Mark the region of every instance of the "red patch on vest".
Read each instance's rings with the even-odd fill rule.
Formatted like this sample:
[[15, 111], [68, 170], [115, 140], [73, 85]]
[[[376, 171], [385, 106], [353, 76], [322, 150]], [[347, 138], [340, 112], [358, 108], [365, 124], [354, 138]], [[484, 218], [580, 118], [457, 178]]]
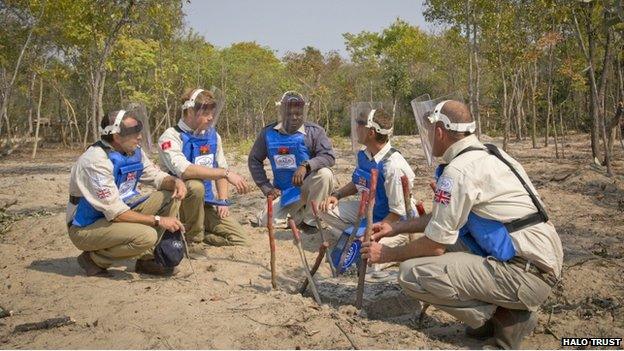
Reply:
[[204, 146], [200, 146], [200, 154], [208, 154], [210, 151], [210, 147], [207, 145], [202, 145]]
[[171, 141], [166, 141], [161, 144], [161, 148], [163, 151], [168, 149], [171, 148]]
[[278, 154], [282, 155], [289, 154], [289, 148], [285, 146], [283, 146], [278, 148]]

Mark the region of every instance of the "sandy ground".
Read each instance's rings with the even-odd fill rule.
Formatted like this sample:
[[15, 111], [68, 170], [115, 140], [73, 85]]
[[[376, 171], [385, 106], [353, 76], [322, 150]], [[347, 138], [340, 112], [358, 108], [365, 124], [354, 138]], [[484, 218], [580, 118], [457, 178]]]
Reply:
[[[325, 305], [318, 307], [312, 298], [295, 293], [304, 274], [289, 231], [277, 229], [278, 290], [271, 290], [267, 233], [264, 228], [252, 228], [247, 220], [265, 204], [258, 189], [244, 198], [233, 195], [233, 212], [255, 240], [250, 248], [209, 248], [209, 259], [192, 261], [197, 274], [196, 281], [186, 260], [182, 264], [180, 274], [174, 278], [152, 278], [134, 273], [134, 262], [125, 260], [112, 268], [113, 278], [86, 278], [75, 260], [79, 253], [67, 236], [64, 219], [69, 169], [81, 150], [56, 149], [54, 145], [46, 145], [32, 162], [27, 149], [0, 160], [0, 291], [0, 306], [14, 311], [14, 315], [0, 320], [0, 348], [128, 348], [132, 349], [193, 348], [327, 348], [347, 349], [352, 346], [337, 325], [350, 335], [359, 348], [481, 348], [484, 343], [464, 337], [462, 325], [441, 311], [431, 308], [421, 324], [418, 319], [420, 305], [404, 296], [394, 283], [367, 288], [367, 313], [359, 313], [350, 304], [354, 298], [353, 276], [333, 281], [326, 265], [317, 274]], [[539, 313], [539, 326], [524, 344], [529, 348], [560, 348], [559, 337], [624, 337], [624, 281], [624, 165], [622, 149], [617, 144], [614, 169], [618, 175], [609, 179], [600, 167], [590, 166], [589, 138], [584, 135], [569, 136], [564, 159], [555, 160], [553, 146], [530, 149], [530, 141], [511, 143], [509, 152], [522, 162], [546, 203], [550, 215], [560, 234], [565, 250], [564, 280]], [[405, 156], [418, 174], [415, 197], [430, 200], [429, 179], [432, 170], [424, 166], [417, 139], [413, 137], [396, 137], [394, 144]], [[47, 330], [14, 333], [14, 326], [64, 315], [74, 318], [75, 324]], [[338, 163], [334, 169], [340, 184], [347, 182], [354, 161], [346, 140], [337, 138]], [[304, 248], [309, 261], [313, 261], [320, 241], [317, 235], [304, 235]], [[247, 175], [245, 155], [231, 153], [227, 155], [234, 168]]]

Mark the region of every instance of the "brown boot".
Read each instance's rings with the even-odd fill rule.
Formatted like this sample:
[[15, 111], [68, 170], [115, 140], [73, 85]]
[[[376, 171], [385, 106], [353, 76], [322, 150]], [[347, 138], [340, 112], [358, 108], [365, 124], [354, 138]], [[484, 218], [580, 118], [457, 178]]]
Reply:
[[156, 260], [151, 259], [151, 260], [136, 260], [135, 271], [136, 273], [153, 275], [166, 276], [171, 276], [177, 274], [177, 269], [174, 267], [165, 267], [155, 261]]
[[496, 312], [491, 320], [494, 328], [494, 336], [497, 345], [505, 349], [519, 349], [524, 338], [530, 334], [535, 328], [537, 324], [537, 318], [536, 313], [525, 310], [512, 310], [501, 307], [498, 307]]
[[465, 334], [469, 337], [479, 339], [485, 339], [494, 336], [494, 329], [493, 325], [492, 320], [487, 320], [481, 327], [475, 328], [470, 327], [466, 325]]
[[85, 251], [77, 257], [77, 261], [81, 268], [83, 268], [87, 276], [104, 276], [108, 275], [107, 269], [99, 267], [90, 257], [90, 252]]

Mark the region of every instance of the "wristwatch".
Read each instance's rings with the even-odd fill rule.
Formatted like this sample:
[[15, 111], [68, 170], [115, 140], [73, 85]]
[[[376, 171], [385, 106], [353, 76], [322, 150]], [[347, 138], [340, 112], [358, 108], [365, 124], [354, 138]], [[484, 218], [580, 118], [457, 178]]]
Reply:
[[306, 170], [308, 173], [311, 172], [311, 168], [308, 161], [303, 161], [301, 164], [302, 167], [303, 165], [306, 169]]
[[224, 178], [227, 178], [229, 175], [229, 168], [226, 168], [225, 171]]
[[158, 227], [161, 219], [161, 217], [157, 215], [155, 215], [154, 218], [155, 225], [153, 226]]

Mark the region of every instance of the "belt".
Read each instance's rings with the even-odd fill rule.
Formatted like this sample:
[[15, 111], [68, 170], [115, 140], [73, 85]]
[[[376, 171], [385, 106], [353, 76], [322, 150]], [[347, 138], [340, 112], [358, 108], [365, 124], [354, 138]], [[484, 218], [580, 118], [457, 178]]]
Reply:
[[540, 269], [529, 261], [519, 256], [514, 256], [511, 260], [507, 261], [509, 263], [520, 268], [524, 271], [532, 274], [539, 278], [547, 284], [552, 288], [560, 281], [554, 274], [550, 272], [546, 272]]

